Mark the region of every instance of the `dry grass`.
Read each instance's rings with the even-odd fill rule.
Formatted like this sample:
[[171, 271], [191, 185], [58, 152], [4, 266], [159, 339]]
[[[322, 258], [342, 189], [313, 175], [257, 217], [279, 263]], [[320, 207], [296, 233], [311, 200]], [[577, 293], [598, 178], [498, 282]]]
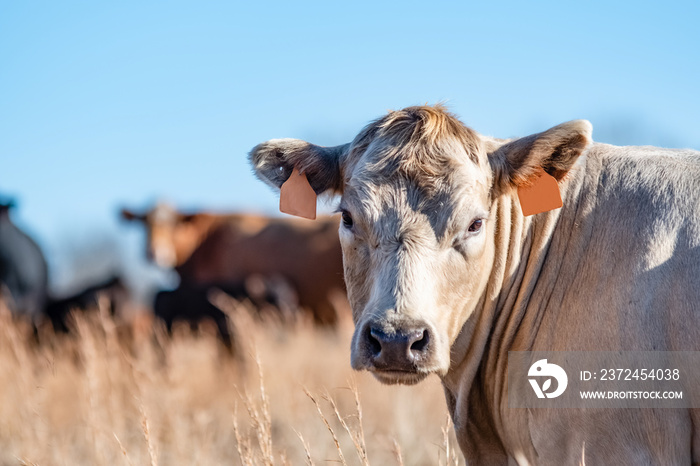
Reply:
[[384, 387], [367, 374], [353, 373], [349, 366], [349, 344], [352, 328], [348, 323], [333, 333], [302, 324], [289, 327], [253, 321], [243, 308], [228, 301], [223, 303], [235, 317], [235, 328], [240, 357], [228, 358], [211, 331], [204, 330], [198, 335], [178, 331], [171, 340], [158, 328], [134, 326], [128, 339], [105, 313], [94, 313], [90, 318], [76, 317], [74, 336], [61, 338], [42, 332], [42, 345], [32, 343], [29, 328], [0, 311], [0, 464], [54, 465], [125, 465], [242, 464], [249, 465], [296, 464], [318, 465], [325, 464], [374, 465], [462, 464], [450, 425], [444, 424], [447, 416], [442, 390], [436, 378], [414, 387]]

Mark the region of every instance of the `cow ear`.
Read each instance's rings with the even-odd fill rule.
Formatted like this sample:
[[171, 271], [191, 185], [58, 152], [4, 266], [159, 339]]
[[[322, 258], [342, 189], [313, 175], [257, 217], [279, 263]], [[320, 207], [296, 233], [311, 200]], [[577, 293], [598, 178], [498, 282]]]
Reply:
[[331, 147], [321, 147], [298, 139], [275, 139], [263, 143], [253, 148], [249, 155], [249, 159], [256, 175], [263, 181], [278, 189], [289, 178], [295, 165], [306, 176], [317, 195], [327, 191], [338, 193], [342, 191], [342, 177], [341, 168], [350, 144]]
[[134, 213], [134, 212], [128, 209], [124, 208], [122, 208], [120, 212], [120, 215], [122, 219], [129, 221], [145, 221], [146, 216], [141, 214]]
[[587, 120], [574, 120], [554, 127], [546, 131], [508, 142], [502, 145], [489, 154], [489, 159], [494, 175], [494, 188], [500, 192], [511, 187], [527, 184], [533, 175], [542, 169], [559, 181], [567, 174], [578, 158], [589, 146], [592, 142], [591, 136], [592, 126]]

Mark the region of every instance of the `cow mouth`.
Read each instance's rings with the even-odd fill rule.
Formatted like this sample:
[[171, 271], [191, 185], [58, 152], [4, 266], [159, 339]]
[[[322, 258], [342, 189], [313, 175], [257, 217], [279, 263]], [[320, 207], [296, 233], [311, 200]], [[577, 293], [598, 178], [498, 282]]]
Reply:
[[396, 384], [409, 385], [414, 385], [424, 380], [429, 374], [429, 372], [406, 371], [402, 370], [382, 370], [375, 368], [370, 368], [369, 370], [375, 378], [383, 384], [392, 385]]

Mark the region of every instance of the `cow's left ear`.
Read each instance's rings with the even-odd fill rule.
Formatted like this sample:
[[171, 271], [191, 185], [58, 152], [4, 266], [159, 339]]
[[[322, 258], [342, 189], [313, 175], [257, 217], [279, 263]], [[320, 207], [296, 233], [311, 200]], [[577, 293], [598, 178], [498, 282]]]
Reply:
[[298, 139], [275, 139], [263, 143], [253, 148], [249, 154], [249, 160], [253, 167], [255, 174], [263, 181], [278, 189], [290, 176], [294, 167], [298, 168], [300, 172], [305, 174], [311, 186], [318, 195], [328, 191], [337, 193], [342, 191], [342, 177], [341, 168], [350, 144], [331, 147], [322, 147]]
[[591, 135], [593, 126], [586, 120], [574, 120], [554, 127], [546, 131], [508, 142], [499, 147], [489, 154], [489, 159], [494, 175], [494, 188], [499, 191], [515, 186], [526, 185], [533, 175], [542, 169], [560, 181], [571, 168], [578, 158], [588, 147], [592, 142]]

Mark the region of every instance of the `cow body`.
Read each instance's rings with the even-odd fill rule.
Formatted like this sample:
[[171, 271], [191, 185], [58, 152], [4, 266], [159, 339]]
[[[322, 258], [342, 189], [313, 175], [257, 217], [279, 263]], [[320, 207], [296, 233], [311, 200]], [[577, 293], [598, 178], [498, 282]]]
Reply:
[[599, 351], [603, 350], [688, 351], [700, 350], [700, 314], [696, 304], [700, 298], [700, 211], [700, 154], [693, 152], [594, 144], [561, 183], [564, 204], [561, 209], [525, 219], [518, 213], [517, 199], [501, 198], [494, 206], [494, 219], [502, 233], [497, 237], [495, 258], [481, 310], [453, 343], [452, 359], [462, 364], [442, 378], [462, 449], [477, 464], [505, 464], [509, 458], [527, 459], [530, 464], [597, 464], [687, 464], [697, 461], [700, 419], [699, 410], [637, 409], [564, 410], [509, 409], [506, 389], [508, 351]]
[[10, 204], [0, 204], [0, 296], [6, 295], [5, 299], [15, 314], [27, 316], [36, 322], [43, 311], [47, 299], [48, 277], [47, 265], [44, 257], [39, 247], [29, 236], [14, 225], [9, 216]]
[[198, 287], [183, 285], [174, 290], [162, 290], [156, 294], [154, 302], [154, 315], [164, 322], [168, 333], [172, 332], [173, 324], [177, 322], [189, 323], [191, 327], [196, 327], [200, 322], [208, 320], [214, 323], [223, 344], [229, 351], [233, 352], [233, 343], [229, 324], [226, 314], [212, 303], [209, 298], [210, 287]]
[[183, 283], [173, 290], [161, 290], [156, 294], [153, 307], [155, 316], [163, 321], [169, 334], [172, 333], [173, 325], [179, 322], [189, 324], [192, 329], [205, 321], [210, 321], [215, 325], [222, 342], [230, 352], [235, 352], [233, 328], [229, 323], [227, 314], [212, 301], [216, 293], [222, 292], [240, 302], [247, 301], [263, 313], [271, 310], [280, 317], [292, 320], [298, 312], [296, 296], [285, 280], [273, 277], [269, 279], [254, 275], [242, 282], [212, 283], [205, 285], [194, 285]]
[[[324, 217], [317, 221], [280, 219], [246, 214], [219, 215], [206, 213], [186, 214], [174, 212], [169, 214], [173, 219], [167, 233], [157, 221], [169, 217], [157, 209], [144, 216], [128, 215], [144, 222], [149, 230], [149, 254], [156, 262], [174, 267], [180, 277], [182, 286], [202, 288], [211, 285], [241, 287], [250, 276], [260, 276], [267, 280], [285, 280], [295, 290], [299, 306], [309, 309], [319, 324], [334, 324], [337, 320], [335, 298], [344, 299], [345, 291], [343, 279], [342, 253], [337, 235], [338, 218]], [[296, 303], [286, 303], [296, 307]]]
[[[440, 375], [461, 448], [470, 464], [684, 464], [700, 462], [700, 416], [697, 410], [641, 409], [509, 409], [507, 395], [508, 351], [700, 351], [700, 201], [700, 152], [591, 144], [588, 122], [569, 122], [536, 135], [508, 141], [478, 135], [440, 107], [414, 107], [391, 113], [367, 126], [350, 144], [327, 149], [296, 140], [274, 140], [254, 148], [250, 158], [260, 177], [278, 187], [295, 165], [305, 172], [314, 190], [341, 193], [343, 220], [340, 230], [348, 291], [356, 325], [352, 349], [352, 367], [371, 371], [383, 383], [417, 383], [431, 373]], [[522, 213], [516, 189], [531, 183], [541, 169], [558, 180], [564, 207], [525, 218]]]

